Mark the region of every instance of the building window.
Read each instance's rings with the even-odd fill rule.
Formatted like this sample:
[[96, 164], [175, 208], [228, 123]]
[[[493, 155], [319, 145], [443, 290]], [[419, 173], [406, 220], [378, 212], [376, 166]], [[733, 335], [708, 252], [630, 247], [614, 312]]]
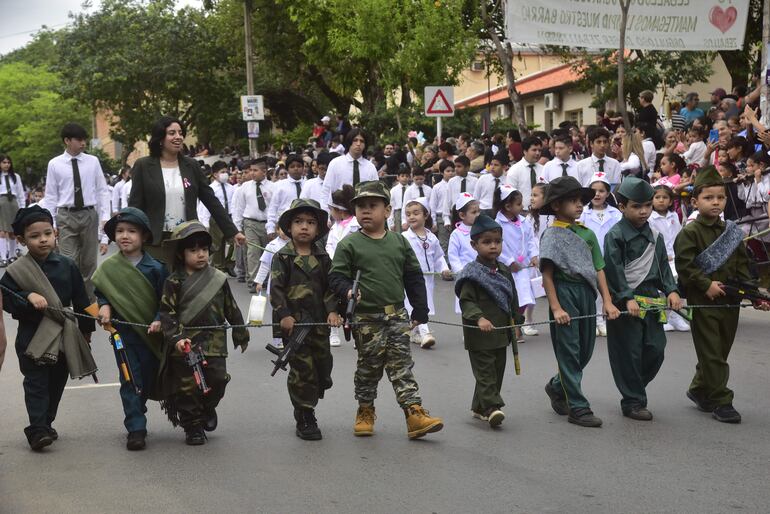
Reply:
[[575, 125], [580, 126], [583, 124], [583, 109], [576, 109], [578, 110], [566, 111], [565, 114], [565, 120], [575, 124]]
[[534, 105], [529, 105], [525, 107], [525, 119], [526, 123], [530, 125], [534, 125]]

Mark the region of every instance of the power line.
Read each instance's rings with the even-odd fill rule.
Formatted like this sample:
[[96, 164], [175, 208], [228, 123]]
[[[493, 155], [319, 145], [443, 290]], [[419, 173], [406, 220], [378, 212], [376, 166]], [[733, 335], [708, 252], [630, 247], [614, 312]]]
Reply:
[[16, 36], [28, 34], [40, 31], [44, 28], [54, 28], [61, 27], [67, 25], [67, 21], [63, 23], [56, 24], [50, 25], [43, 25], [38, 28], [14, 33], [10, 34], [0, 35], [0, 39], [3, 39]]

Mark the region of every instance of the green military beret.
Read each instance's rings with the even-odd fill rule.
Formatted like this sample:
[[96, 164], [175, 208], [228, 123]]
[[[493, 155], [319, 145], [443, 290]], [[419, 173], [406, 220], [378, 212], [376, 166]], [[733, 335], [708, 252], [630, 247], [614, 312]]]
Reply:
[[698, 171], [693, 185], [695, 188], [722, 185], [724, 185], [724, 181], [714, 166], [708, 166]]
[[484, 232], [496, 230], [502, 231], [501, 225], [499, 224], [488, 215], [480, 214], [476, 219], [474, 223], [471, 228], [470, 235], [471, 239], [475, 239]]
[[358, 199], [375, 197], [384, 199], [387, 205], [390, 203], [390, 193], [381, 181], [374, 181], [369, 181], [361, 182], [355, 186], [355, 195], [352, 201], [355, 203]]
[[636, 177], [626, 177], [615, 192], [629, 200], [640, 203], [651, 201], [654, 196], [655, 192], [652, 186], [647, 182]]
[[282, 214], [279, 219], [278, 224], [282, 231], [289, 237], [293, 218], [301, 212], [309, 212], [315, 216], [318, 222], [318, 231], [316, 239], [317, 240], [324, 236], [328, 231], [328, 214], [322, 209], [317, 201], [310, 199], [294, 199], [289, 209]]

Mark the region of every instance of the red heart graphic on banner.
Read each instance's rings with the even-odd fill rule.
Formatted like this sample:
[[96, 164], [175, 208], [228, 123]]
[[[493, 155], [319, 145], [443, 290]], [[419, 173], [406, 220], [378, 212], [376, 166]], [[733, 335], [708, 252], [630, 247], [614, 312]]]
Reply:
[[737, 19], [737, 10], [733, 5], [724, 10], [720, 6], [715, 6], [710, 10], [709, 19], [712, 25], [719, 29], [723, 34], [729, 30]]

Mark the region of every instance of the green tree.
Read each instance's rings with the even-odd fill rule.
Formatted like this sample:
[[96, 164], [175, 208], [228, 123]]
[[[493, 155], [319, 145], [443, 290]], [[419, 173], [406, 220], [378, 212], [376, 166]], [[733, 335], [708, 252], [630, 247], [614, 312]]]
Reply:
[[176, 11], [172, 0], [104, 0], [97, 12], [73, 16], [73, 26], [64, 32], [59, 43], [60, 64], [57, 68], [62, 75], [66, 93], [89, 107], [105, 111], [114, 118], [110, 136], [124, 145], [122, 160], [126, 159], [136, 142], [145, 138], [155, 120], [162, 114], [176, 115], [190, 128], [199, 128], [208, 121], [221, 119], [223, 112], [234, 111], [238, 101], [231, 74], [222, 68], [228, 61], [228, 49], [217, 44], [218, 35], [200, 10], [186, 8]]
[[60, 85], [60, 77], [43, 66], [34, 66], [24, 62], [10, 62], [0, 65], [0, 152], [11, 154], [16, 170], [22, 173], [26, 181], [36, 180], [45, 175], [47, 162], [50, 158], [62, 152], [62, 145], [59, 135], [62, 126], [68, 122], [77, 122], [88, 128], [90, 124], [89, 110], [76, 101], [63, 98], [57, 91]]

